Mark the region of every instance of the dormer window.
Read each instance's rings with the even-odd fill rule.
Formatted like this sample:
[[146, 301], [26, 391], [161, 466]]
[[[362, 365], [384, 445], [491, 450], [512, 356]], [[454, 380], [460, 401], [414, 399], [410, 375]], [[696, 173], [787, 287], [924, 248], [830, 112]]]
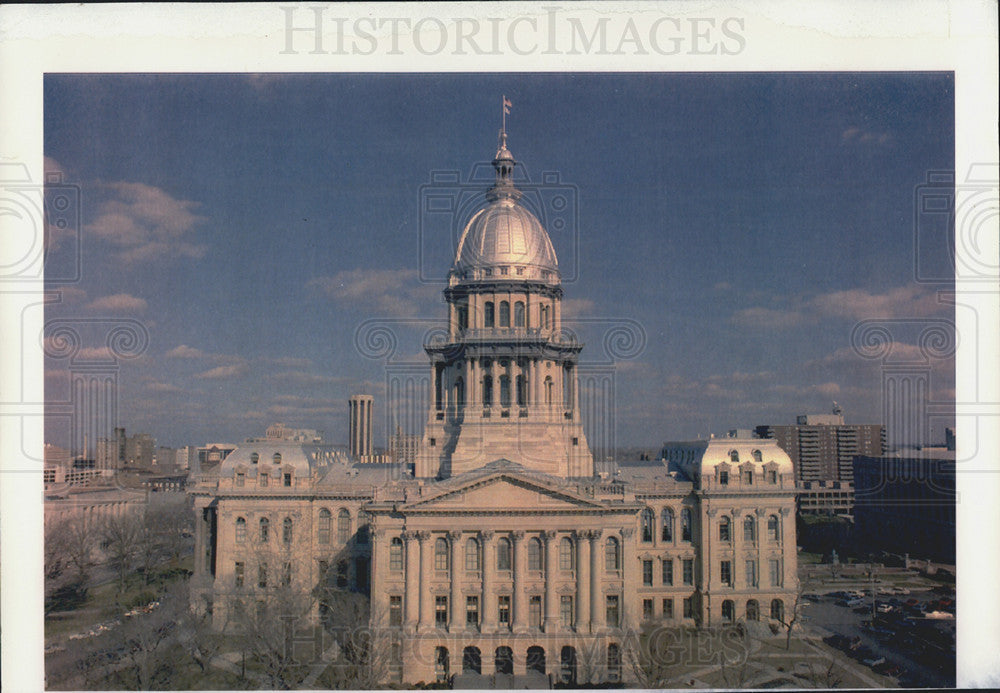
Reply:
[[283, 475], [283, 487], [292, 487], [292, 476], [291, 472], [285, 472]]
[[719, 471], [719, 477], [718, 477], [720, 485], [728, 485], [729, 481], [729, 475], [727, 470], [723, 469]]

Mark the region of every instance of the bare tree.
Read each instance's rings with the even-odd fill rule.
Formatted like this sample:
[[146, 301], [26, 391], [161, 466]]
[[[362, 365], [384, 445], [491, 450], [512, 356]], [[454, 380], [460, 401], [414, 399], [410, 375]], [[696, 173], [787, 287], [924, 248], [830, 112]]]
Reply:
[[802, 614], [802, 609], [804, 600], [803, 596], [806, 590], [806, 583], [800, 582], [796, 591], [793, 603], [789, 609], [783, 611], [780, 618], [776, 619], [781, 627], [785, 629], [785, 642], [786, 650], [790, 650], [790, 642], [794, 628], [801, 622]]
[[114, 568], [118, 575], [118, 593], [124, 592], [126, 585], [126, 578], [133, 568], [140, 546], [143, 531], [141, 519], [135, 514], [128, 511], [120, 515], [112, 515], [106, 518], [101, 526], [100, 535], [102, 546], [107, 556], [109, 565]]

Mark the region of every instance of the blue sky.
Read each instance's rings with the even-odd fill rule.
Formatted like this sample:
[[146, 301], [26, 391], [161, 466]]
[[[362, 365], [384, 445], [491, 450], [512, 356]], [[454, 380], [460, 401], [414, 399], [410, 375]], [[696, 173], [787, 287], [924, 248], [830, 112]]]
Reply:
[[[882, 408], [880, 362], [862, 358], [851, 349], [851, 331], [861, 319], [910, 319], [918, 326], [953, 314], [935, 295], [951, 285], [914, 282], [914, 266], [937, 277], [951, 274], [946, 235], [924, 237], [915, 256], [914, 194], [929, 172], [954, 168], [954, 81], [948, 73], [534, 74], [47, 75], [44, 87], [46, 167], [81, 189], [81, 224], [50, 236], [50, 264], [65, 260], [79, 236], [83, 277], [73, 283], [48, 283], [63, 296], [46, 317], [133, 318], [148, 329], [149, 345], [140, 357], [120, 363], [119, 418], [130, 432], [150, 432], [165, 446], [241, 441], [276, 421], [325, 431], [333, 442], [346, 442], [346, 398], [353, 392], [370, 392], [385, 416], [387, 377], [409, 364], [425, 363], [419, 346], [430, 321], [446, 315], [439, 289], [470, 197], [487, 187], [473, 176], [495, 152], [501, 93], [513, 101], [508, 141], [552, 237], [564, 273], [566, 315], [587, 345], [581, 360], [615, 382], [613, 406], [592, 409], [592, 439], [646, 445], [768, 423], [793, 423], [796, 414], [826, 412], [836, 399], [852, 423], [878, 422]], [[398, 340], [392, 363], [360, 353], [355, 338], [359, 325], [383, 317]], [[954, 401], [953, 360], [930, 360], [932, 401]], [[641, 347], [617, 358], [605, 352], [606, 334], [620, 326], [641, 333]], [[47, 359], [47, 399], [65, 395], [70, 365], [66, 359]], [[921, 359], [916, 337], [896, 332], [895, 359]], [[454, 215], [428, 212], [426, 200], [437, 193], [459, 201]], [[65, 442], [62, 424], [47, 427], [49, 442]], [[411, 402], [401, 422], [411, 429], [419, 419]], [[940, 439], [948, 419], [933, 420], [932, 436]], [[82, 345], [100, 358], [103, 340]], [[556, 196], [571, 203], [557, 211]]]

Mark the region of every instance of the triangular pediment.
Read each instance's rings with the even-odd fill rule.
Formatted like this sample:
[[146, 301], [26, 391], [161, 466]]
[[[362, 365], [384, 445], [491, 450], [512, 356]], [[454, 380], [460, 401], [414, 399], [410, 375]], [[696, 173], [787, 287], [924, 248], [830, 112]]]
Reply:
[[503, 460], [483, 468], [482, 473], [465, 475], [442, 482], [442, 488], [436, 493], [432, 490], [425, 497], [413, 500], [399, 507], [399, 511], [434, 511], [467, 510], [500, 512], [521, 511], [550, 511], [601, 510], [606, 506], [602, 503], [578, 494], [575, 488], [567, 488], [556, 480], [540, 479], [523, 472], [523, 467]]

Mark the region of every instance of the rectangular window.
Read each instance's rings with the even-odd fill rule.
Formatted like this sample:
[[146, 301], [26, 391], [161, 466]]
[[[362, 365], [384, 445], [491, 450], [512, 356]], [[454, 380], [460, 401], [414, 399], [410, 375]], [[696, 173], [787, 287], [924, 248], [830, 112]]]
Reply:
[[722, 584], [732, 586], [731, 562], [729, 561], [720, 561], [720, 579]]
[[245, 475], [241, 472], [237, 472], [235, 476], [235, 485], [238, 487], [243, 487], [245, 484]]
[[664, 598], [662, 601], [662, 615], [664, 619], [673, 619], [673, 599], [669, 598]]
[[643, 619], [645, 620], [649, 620], [653, 619], [654, 615], [654, 600], [651, 598], [647, 598], [642, 601]]
[[652, 586], [653, 582], [653, 560], [642, 560], [642, 566], [643, 586]]
[[750, 587], [758, 587], [757, 574], [757, 564], [755, 560], [746, 560], [745, 564], [746, 578], [746, 584]]
[[682, 564], [682, 569], [683, 585], [693, 585], [694, 583], [693, 559], [683, 559]]
[[719, 475], [719, 485], [728, 485], [728, 471], [724, 470], [720, 470]]
[[267, 588], [267, 563], [261, 563], [258, 568], [258, 588]]
[[474, 627], [478, 627], [479, 623], [479, 597], [475, 595], [471, 595], [466, 597], [466, 625]]
[[448, 596], [435, 596], [435, 622], [438, 627], [446, 627], [448, 623]]
[[619, 599], [618, 595], [606, 595], [606, 624], [610, 627], [618, 627], [619, 623]]
[[781, 587], [781, 580], [780, 559], [769, 559], [769, 569], [770, 585], [773, 587]]
[[683, 598], [683, 618], [693, 618], [693, 603], [691, 597]]
[[673, 585], [673, 562], [671, 558], [664, 558], [661, 566], [662, 574], [662, 584], [666, 586]]
[[768, 474], [769, 482], [772, 484], [777, 484], [778, 479], [776, 471], [770, 471]]
[[267, 474], [259, 474], [259, 485], [262, 487], [268, 487], [269, 478]]
[[508, 595], [500, 595], [498, 598], [498, 621], [501, 626], [509, 628], [510, 622], [510, 615], [511, 597]]
[[292, 573], [292, 564], [289, 562], [285, 562], [283, 566], [282, 575], [282, 586], [287, 587], [291, 585]]
[[292, 487], [292, 482], [291, 484], [292, 477], [291, 473], [285, 473], [283, 476], [283, 486], [288, 487]]
[[242, 562], [236, 562], [234, 576], [235, 574], [235, 585], [237, 588], [241, 588], [244, 586], [245, 564]]
[[573, 596], [569, 595], [562, 595], [560, 598], [560, 619], [562, 627], [567, 628], [572, 628], [575, 624], [575, 613]]
[[537, 595], [529, 597], [529, 623], [530, 627], [541, 628], [541, 617], [542, 601], [541, 596]]

